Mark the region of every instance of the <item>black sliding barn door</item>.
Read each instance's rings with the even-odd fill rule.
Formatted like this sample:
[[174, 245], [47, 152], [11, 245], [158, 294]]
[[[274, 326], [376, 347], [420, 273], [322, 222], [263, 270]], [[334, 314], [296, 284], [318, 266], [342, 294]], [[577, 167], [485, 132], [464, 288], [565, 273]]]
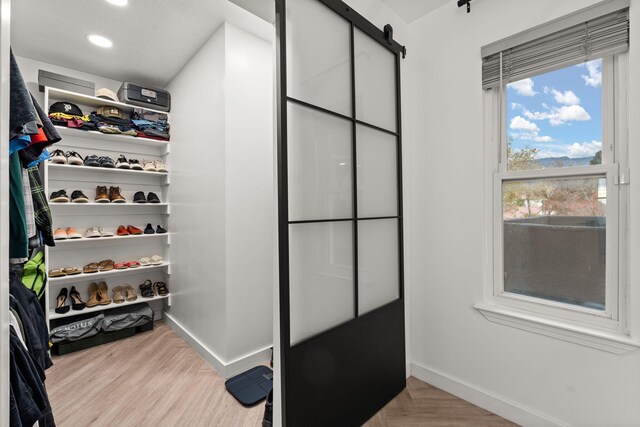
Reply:
[[393, 40], [391, 27], [380, 30], [340, 0], [276, 0], [278, 67], [278, 170], [280, 307], [283, 420], [285, 426], [355, 426], [363, 423], [405, 387], [405, 338], [403, 282], [402, 185], [400, 91], [400, 61], [405, 49]]

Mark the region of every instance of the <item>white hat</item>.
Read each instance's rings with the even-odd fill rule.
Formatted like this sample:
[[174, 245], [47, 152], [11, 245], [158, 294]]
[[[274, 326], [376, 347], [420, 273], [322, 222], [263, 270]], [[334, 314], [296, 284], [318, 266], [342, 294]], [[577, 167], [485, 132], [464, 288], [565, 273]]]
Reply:
[[99, 98], [109, 99], [117, 102], [119, 101], [117, 96], [115, 92], [107, 88], [100, 88], [102, 89], [97, 89], [95, 93], [95, 96]]

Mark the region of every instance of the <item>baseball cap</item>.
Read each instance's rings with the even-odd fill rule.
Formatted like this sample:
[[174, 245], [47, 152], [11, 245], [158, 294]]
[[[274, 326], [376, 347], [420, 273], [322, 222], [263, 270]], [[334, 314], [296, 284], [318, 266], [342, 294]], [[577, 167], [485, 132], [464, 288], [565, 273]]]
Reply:
[[106, 99], [112, 100], [117, 102], [119, 101], [117, 96], [115, 92], [107, 88], [101, 88], [96, 90], [95, 95], [96, 97]]
[[78, 116], [83, 116], [83, 112], [77, 105], [69, 102], [55, 102], [50, 106], [49, 110], [49, 114], [56, 113], [61, 113]]
[[115, 118], [124, 119], [124, 115], [120, 109], [116, 107], [108, 106], [102, 106], [97, 110], [97, 114], [101, 115], [105, 117], [110, 117]]

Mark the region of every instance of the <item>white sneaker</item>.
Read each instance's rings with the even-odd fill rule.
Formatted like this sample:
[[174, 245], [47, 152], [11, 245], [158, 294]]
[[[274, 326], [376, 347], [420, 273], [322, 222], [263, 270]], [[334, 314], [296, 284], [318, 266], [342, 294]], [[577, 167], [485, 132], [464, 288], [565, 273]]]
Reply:
[[94, 238], [101, 237], [101, 234], [98, 227], [90, 227], [86, 229], [85, 233], [85, 237], [90, 238]]
[[153, 161], [148, 161], [143, 159], [143, 170], [145, 171], [154, 172], [157, 170]]
[[103, 227], [99, 227], [98, 230], [99, 232], [101, 237], [112, 237], [114, 236], [114, 232], [110, 230], [108, 230]]
[[68, 162], [67, 158], [62, 150], [57, 149], [53, 151], [50, 155], [50, 159], [48, 160], [52, 163], [57, 164], [68, 164]]
[[154, 163], [155, 169], [158, 173], [159, 172], [167, 173], [168, 171], [165, 165], [162, 161], [158, 160], [155, 160]]
[[123, 169], [130, 169], [130, 165], [125, 156], [121, 154], [117, 160], [115, 166], [116, 168]]

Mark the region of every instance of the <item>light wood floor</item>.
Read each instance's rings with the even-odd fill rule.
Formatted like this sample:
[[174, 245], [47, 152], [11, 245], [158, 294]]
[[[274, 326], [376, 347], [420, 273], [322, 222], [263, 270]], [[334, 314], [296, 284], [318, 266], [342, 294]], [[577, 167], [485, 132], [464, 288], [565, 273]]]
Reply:
[[46, 385], [58, 427], [142, 427], [181, 426], [196, 427], [225, 426], [252, 427], [261, 426], [264, 409], [264, 403], [248, 409], [238, 403], [225, 389], [223, 379], [190, 347], [165, 324], [156, 321], [155, 329], [129, 338], [89, 349], [54, 358], [54, 366], [47, 370]]
[[[54, 366], [48, 370], [46, 384], [58, 427], [161, 427], [165, 426], [190, 427], [260, 427], [264, 410], [263, 403], [251, 408], [244, 408], [224, 389], [224, 381], [197, 353], [163, 323], [157, 321], [154, 331], [143, 333], [127, 339], [54, 358]], [[407, 388], [367, 423], [366, 427], [459, 426], [513, 426], [514, 424], [445, 392], [412, 377], [407, 381]]]
[[499, 427], [516, 425], [496, 415], [430, 385], [411, 376], [407, 381], [407, 388], [401, 393], [364, 425], [368, 427], [394, 427], [398, 426], [407, 427], [466, 427]]

